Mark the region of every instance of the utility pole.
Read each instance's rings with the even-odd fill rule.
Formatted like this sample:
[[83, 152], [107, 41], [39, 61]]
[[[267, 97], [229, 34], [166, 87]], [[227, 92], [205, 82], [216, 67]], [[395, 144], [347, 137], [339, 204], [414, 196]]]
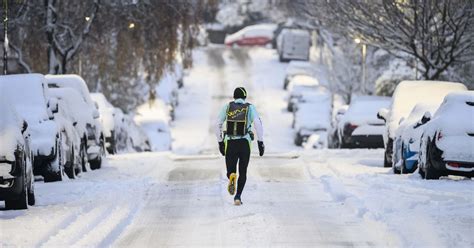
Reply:
[[362, 75], [361, 82], [362, 80], [361, 87], [361, 92], [362, 94], [366, 94], [366, 80], [367, 82], [366, 75], [366, 64], [367, 44], [364, 42], [359, 38], [355, 38], [354, 41], [357, 44], [361, 44], [362, 51], [361, 52], [362, 56], [361, 63], [362, 71]]
[[9, 45], [8, 36], [8, 0], [3, 0], [4, 6], [4, 45], [3, 50], [4, 54], [3, 55], [3, 74], [6, 75], [8, 71], [8, 49]]

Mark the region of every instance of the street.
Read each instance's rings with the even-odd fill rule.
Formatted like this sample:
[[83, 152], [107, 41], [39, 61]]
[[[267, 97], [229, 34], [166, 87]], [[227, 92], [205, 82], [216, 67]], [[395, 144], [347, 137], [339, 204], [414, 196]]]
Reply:
[[[274, 50], [259, 48], [249, 50], [212, 47], [194, 50], [194, 66], [185, 79], [172, 129], [172, 151], [166, 152], [108, 155], [108, 162], [102, 169], [84, 174], [79, 179], [56, 183], [36, 182], [37, 204], [26, 211], [0, 211], [0, 247], [19, 246], [68, 247], [72, 246], [155, 247], [213, 247], [232, 246], [257, 247], [322, 247], [474, 247], [474, 186], [471, 180], [456, 178], [443, 179], [435, 182], [422, 180], [418, 174], [393, 175], [390, 168], [383, 168], [383, 149], [305, 150], [293, 145], [292, 115], [285, 110], [286, 92], [282, 87], [287, 64], [278, 62], [278, 56]], [[214, 131], [216, 116], [222, 105], [231, 99], [233, 88], [244, 85], [249, 93], [248, 101], [255, 104], [263, 122], [265, 133], [266, 154], [260, 158], [254, 141], [246, 186], [242, 196], [243, 206], [234, 206], [232, 197], [227, 192], [224, 158], [219, 154]]]

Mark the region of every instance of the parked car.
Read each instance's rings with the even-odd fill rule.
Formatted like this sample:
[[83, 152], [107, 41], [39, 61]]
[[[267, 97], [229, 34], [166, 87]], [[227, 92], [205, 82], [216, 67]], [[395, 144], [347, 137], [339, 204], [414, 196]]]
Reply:
[[83, 169], [85, 161], [87, 161], [85, 147], [81, 145], [84, 141], [80, 138], [83, 137], [83, 133], [79, 132], [76, 128], [81, 120], [77, 117], [79, 109], [74, 108], [75, 102], [71, 102], [74, 99], [68, 91], [73, 89], [49, 88], [50, 96], [51, 96], [58, 101], [58, 110], [55, 114], [55, 121], [60, 125], [61, 137], [61, 146], [63, 149], [62, 164], [64, 164], [64, 170], [67, 176], [72, 179], [76, 178], [76, 176], [84, 171]]
[[424, 179], [438, 179], [442, 176], [453, 175], [465, 176], [471, 178], [474, 176], [474, 127], [473, 123], [474, 117], [474, 91], [465, 91], [463, 92], [454, 92], [447, 95], [437, 111], [430, 120], [430, 113], [424, 114], [426, 125], [421, 140], [419, 163], [419, 172]]
[[378, 109], [387, 108], [390, 104], [390, 97], [370, 96], [360, 96], [353, 99], [346, 112], [340, 118], [337, 125], [337, 132], [339, 148], [383, 148], [383, 140], [382, 136], [384, 129], [384, 122], [377, 118]]
[[118, 135], [115, 126], [115, 111], [114, 107], [106, 98], [102, 93], [91, 93], [91, 97], [93, 101], [97, 103], [100, 116], [100, 120], [102, 125], [103, 131], [105, 138], [105, 146], [107, 150], [110, 154], [117, 154], [117, 137]]
[[466, 90], [466, 88], [463, 84], [450, 82], [434, 81], [402, 81], [396, 88], [392, 97], [392, 101], [389, 109], [382, 108], [378, 113], [378, 118], [385, 121], [385, 131], [383, 136], [385, 149], [384, 160], [384, 167], [392, 167], [393, 142], [395, 133], [401, 122], [402, 118], [406, 118], [415, 105], [420, 102], [424, 102], [428, 104], [441, 101], [448, 93], [461, 90]]
[[270, 46], [273, 39], [273, 33], [277, 26], [274, 24], [259, 24], [253, 25], [248, 26], [233, 34], [226, 36], [225, 41], [225, 45], [230, 47], [245, 46]]
[[297, 75], [304, 75], [308, 76], [313, 77], [315, 73], [314, 70], [314, 64], [313, 66], [310, 62], [302, 61], [290, 61], [290, 62], [286, 70], [286, 73], [284, 81], [283, 88], [286, 90], [290, 81]]
[[152, 105], [146, 103], [138, 107], [136, 113], [134, 117], [134, 121], [141, 127], [146, 134], [148, 138], [152, 151], [163, 151], [171, 149], [171, 136], [169, 127], [170, 119], [168, 111], [168, 107], [161, 99], [157, 99]]
[[289, 90], [288, 99], [288, 104], [287, 109], [290, 113], [294, 111], [294, 107], [302, 97], [303, 92], [317, 91], [322, 88], [319, 84], [318, 80], [312, 77], [304, 75], [298, 75], [294, 77], [293, 77], [288, 86], [288, 92]]
[[91, 169], [97, 169], [101, 168], [103, 158], [105, 158], [105, 137], [102, 130], [102, 126], [99, 119], [100, 115], [97, 104], [92, 99], [86, 84], [84, 80], [79, 75], [46, 75], [47, 83], [49, 88], [70, 88], [76, 91], [83, 100], [81, 103], [85, 103], [80, 111], [86, 113], [84, 119], [79, 119], [84, 122], [87, 133], [86, 137], [87, 141], [86, 143], [88, 159]]
[[19, 115], [23, 119], [28, 123], [31, 136], [30, 142], [32, 151], [34, 155], [33, 164], [34, 174], [43, 176], [45, 182], [62, 181], [63, 169], [64, 164], [61, 164], [61, 135], [60, 128], [54, 120], [54, 113], [57, 112], [57, 104], [49, 104], [49, 93], [44, 75], [38, 74], [18, 74], [16, 75], [0, 76], [0, 87], [2, 87], [2, 93], [9, 96]]
[[420, 144], [420, 139], [425, 127], [424, 123], [426, 123], [430, 116], [424, 114], [428, 113], [434, 113], [441, 103], [435, 104], [418, 103], [413, 109], [406, 119], [402, 121], [395, 134], [394, 139], [392, 163], [393, 171], [396, 174], [405, 173], [412, 173], [418, 168], [418, 159]]
[[125, 115], [121, 109], [119, 108], [114, 108], [114, 121], [116, 129], [117, 135], [116, 145], [118, 150], [126, 150], [127, 146], [128, 135], [128, 131], [127, 126], [125, 120]]
[[127, 147], [129, 147], [138, 152], [147, 152], [151, 151], [151, 148], [149, 140], [146, 134], [142, 129], [142, 128], [137, 125], [131, 116], [127, 115], [126, 114], [125, 119], [125, 120], [128, 132], [128, 143]]
[[27, 121], [22, 120], [11, 102], [7, 100], [7, 95], [0, 84], [0, 139], [1, 143], [0, 148], [0, 201], [5, 201], [5, 205], [6, 209], [27, 209], [29, 205], [35, 205], [35, 200], [34, 181], [32, 160], [33, 156], [30, 147], [30, 138]]
[[303, 93], [300, 103], [295, 110], [294, 115], [293, 126], [296, 131], [294, 141], [295, 145], [300, 146], [307, 142], [310, 136], [314, 136], [311, 140], [313, 148], [328, 148], [328, 133], [331, 129], [332, 103], [332, 98], [330, 92], [323, 87], [318, 90]]
[[309, 61], [309, 53], [311, 45], [311, 37], [310, 33], [306, 30], [300, 29], [291, 29], [287, 28], [283, 29], [277, 38], [277, 49], [279, 56], [279, 62], [286, 62], [292, 60], [302, 60]]

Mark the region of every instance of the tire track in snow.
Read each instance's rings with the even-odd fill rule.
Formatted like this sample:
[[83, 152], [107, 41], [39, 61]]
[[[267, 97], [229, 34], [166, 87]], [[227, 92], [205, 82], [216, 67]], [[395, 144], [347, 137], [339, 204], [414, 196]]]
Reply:
[[52, 228], [50, 228], [50, 231], [46, 233], [42, 239], [38, 242], [36, 246], [41, 247], [45, 246], [46, 243], [53, 237], [57, 235], [61, 232], [61, 230], [65, 229], [73, 223], [79, 219], [82, 214], [87, 213], [93, 210], [93, 206], [88, 206], [79, 210], [69, 214], [58, 224]]
[[377, 214], [370, 210], [364, 201], [346, 189], [346, 185], [341, 181], [342, 173], [333, 166], [330, 161], [317, 165], [324, 168], [327, 170], [322, 171], [322, 175], [318, 176], [314, 175], [309, 169], [310, 177], [319, 181], [323, 186], [324, 192], [328, 194], [335, 202], [340, 202], [352, 210], [355, 217], [362, 220], [368, 226], [370, 226], [374, 233], [370, 233], [373, 237], [385, 237], [387, 247], [388, 246], [400, 246], [402, 237], [393, 235], [393, 233], [398, 233], [392, 231], [389, 225], [385, 222], [381, 221]]
[[83, 214], [65, 227], [59, 230], [59, 232], [55, 235], [50, 237], [42, 246], [46, 247], [59, 246], [68, 246], [72, 245], [96, 227], [99, 222], [109, 213], [109, 206], [100, 206], [102, 207], [95, 208], [90, 211]]

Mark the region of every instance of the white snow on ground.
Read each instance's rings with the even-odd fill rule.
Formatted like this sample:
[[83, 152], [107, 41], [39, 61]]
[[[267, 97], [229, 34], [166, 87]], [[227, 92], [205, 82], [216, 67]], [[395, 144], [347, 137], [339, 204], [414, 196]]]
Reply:
[[[0, 211], [0, 246], [26, 246], [62, 247], [79, 246], [157, 247], [172, 246], [244, 246], [248, 247], [277, 246], [292, 247], [296, 246], [315, 247], [327, 246], [368, 247], [474, 247], [474, 185], [470, 179], [446, 178], [439, 181], [424, 181], [417, 175], [393, 175], [390, 168], [383, 168], [383, 150], [326, 150], [306, 151], [292, 147], [291, 114], [285, 112], [285, 93], [282, 89], [285, 64], [278, 64], [275, 51], [263, 49], [249, 50], [228, 50], [216, 47], [196, 51], [196, 66], [185, 80], [185, 88], [180, 92], [182, 101], [177, 110], [177, 118], [173, 128], [173, 152], [124, 154], [109, 157], [109, 161], [102, 169], [82, 174], [80, 179], [57, 183], [36, 182], [37, 205], [25, 211]], [[269, 152], [263, 157], [252, 156], [247, 183], [242, 199], [244, 204], [238, 207], [232, 205], [232, 197], [227, 194], [223, 157], [217, 155], [217, 146], [211, 131], [215, 111], [224, 103], [237, 85], [248, 87], [251, 102], [256, 105], [265, 125], [265, 142]]]

